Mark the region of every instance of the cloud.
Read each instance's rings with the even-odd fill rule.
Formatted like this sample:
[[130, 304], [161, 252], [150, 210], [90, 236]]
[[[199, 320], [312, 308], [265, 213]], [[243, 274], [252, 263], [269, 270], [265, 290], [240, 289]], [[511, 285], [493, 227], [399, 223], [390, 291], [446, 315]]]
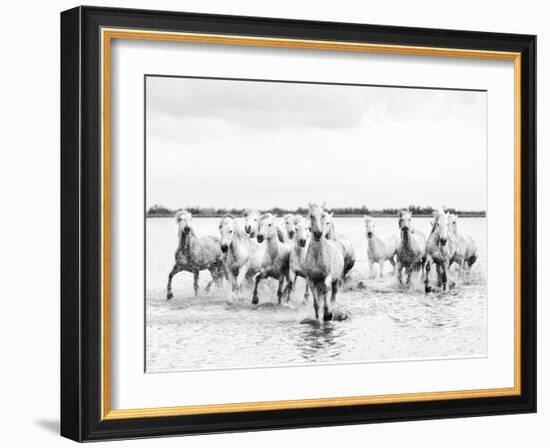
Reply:
[[486, 94], [478, 92], [450, 91], [398, 88], [365, 87], [173, 78], [147, 78], [147, 201], [171, 206], [186, 203], [208, 206], [296, 207], [313, 198], [329, 198], [334, 206], [367, 204], [374, 207], [399, 206], [410, 203], [439, 206], [443, 203], [462, 208], [485, 209], [486, 125]]
[[282, 83], [197, 79], [149, 77], [147, 81], [147, 96], [148, 112], [151, 118], [161, 115], [183, 120], [187, 118], [207, 118], [211, 120], [221, 120], [245, 127], [258, 128], [301, 128], [305, 127], [324, 128], [350, 128], [359, 126], [368, 106], [348, 88], [344, 86], [322, 86], [311, 84]]

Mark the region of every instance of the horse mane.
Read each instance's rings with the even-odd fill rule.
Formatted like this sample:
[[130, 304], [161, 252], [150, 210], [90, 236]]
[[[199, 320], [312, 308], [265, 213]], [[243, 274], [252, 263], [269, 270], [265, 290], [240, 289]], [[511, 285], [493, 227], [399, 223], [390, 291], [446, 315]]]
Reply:
[[176, 220], [177, 221], [179, 217], [185, 214], [189, 214], [190, 213], [186, 210], [184, 209], [181, 209], [177, 210], [174, 216], [174, 217]]
[[436, 227], [436, 223], [440, 222], [439, 221], [439, 218], [442, 214], [444, 217], [445, 213], [445, 210], [444, 212], [443, 208], [441, 208], [437, 210], [434, 210], [432, 215], [434, 219], [432, 222], [432, 227], [430, 233], [431, 236], [434, 232]]
[[411, 215], [412, 217], [412, 213], [409, 210], [405, 209], [400, 209], [398, 213], [398, 217], [401, 218], [407, 214]]
[[274, 215], [270, 213], [265, 213], [261, 215], [259, 219], [259, 222], [261, 222], [267, 219], [274, 218]]
[[323, 207], [318, 205], [319, 204], [313, 203], [308, 203], [309, 213], [310, 214], [313, 209], [319, 209], [323, 212], [324, 211]]
[[247, 234], [241, 229], [238, 223], [234, 217], [230, 215], [226, 216], [231, 219], [232, 219], [234, 231], [238, 238], [245, 238], [248, 240], [249, 238]]
[[247, 209], [245, 209], [242, 216], [244, 217], [248, 217], [249, 215], [253, 213], [257, 213], [259, 216], [260, 214], [259, 210], [250, 208]]

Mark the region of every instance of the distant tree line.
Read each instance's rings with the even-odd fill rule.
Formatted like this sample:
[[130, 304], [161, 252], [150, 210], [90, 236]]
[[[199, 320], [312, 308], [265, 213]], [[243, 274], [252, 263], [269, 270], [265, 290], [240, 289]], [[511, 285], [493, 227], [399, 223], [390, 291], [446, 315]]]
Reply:
[[[332, 207], [328, 209], [336, 216], [359, 216], [368, 215], [374, 217], [392, 217], [397, 215], [399, 210], [406, 209], [412, 212], [414, 216], [431, 216], [436, 208], [429, 206], [408, 205], [407, 207], [395, 208], [371, 209], [364, 205], [360, 207]], [[190, 207], [180, 207], [190, 212], [195, 216], [204, 217], [220, 217], [229, 214], [236, 216], [241, 216], [245, 210], [244, 208], [221, 208], [192, 206]], [[157, 204], [149, 208], [146, 213], [146, 217], [164, 217], [173, 216], [178, 209], [171, 209]], [[288, 213], [295, 214], [307, 215], [308, 211], [307, 207], [300, 207], [295, 209], [291, 209], [276, 207], [268, 209], [262, 209], [261, 213], [270, 213], [278, 215], [283, 215]], [[486, 217], [485, 211], [458, 210], [452, 207], [443, 207], [446, 211], [457, 214], [462, 217]]]

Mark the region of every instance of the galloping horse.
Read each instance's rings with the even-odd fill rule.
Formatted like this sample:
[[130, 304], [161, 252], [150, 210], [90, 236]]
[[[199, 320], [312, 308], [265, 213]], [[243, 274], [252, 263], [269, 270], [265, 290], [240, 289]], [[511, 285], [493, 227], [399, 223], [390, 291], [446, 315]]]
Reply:
[[233, 216], [229, 215], [223, 217], [219, 225], [219, 229], [221, 237], [220, 246], [221, 250], [224, 255], [224, 262], [225, 270], [232, 286], [232, 290], [238, 297], [240, 293], [243, 281], [246, 277], [250, 279], [261, 269], [261, 252], [258, 245], [254, 240], [250, 239], [246, 233], [241, 230]]
[[181, 271], [185, 271], [193, 273], [194, 277], [194, 285], [195, 297], [198, 293], [199, 289], [199, 272], [203, 270], [209, 270], [211, 274], [212, 278], [206, 287], [207, 293], [214, 281], [220, 287], [223, 282], [223, 277], [222, 254], [220, 250], [219, 242], [218, 238], [209, 236], [203, 237], [197, 237], [191, 224], [192, 218], [192, 214], [184, 210], [180, 210], [174, 215], [178, 225], [178, 235], [179, 243], [175, 255], [175, 264], [168, 277], [167, 292], [167, 300], [173, 299], [172, 286], [172, 280], [175, 274]]
[[[310, 229], [308, 221], [302, 215], [294, 215], [294, 227], [295, 233], [294, 244], [291, 248], [289, 266], [289, 271], [291, 282], [291, 286], [288, 290], [288, 295], [287, 300], [290, 301], [292, 289], [295, 285], [298, 276], [302, 277], [306, 280], [305, 268], [305, 259], [310, 236]], [[309, 287], [306, 281], [304, 299], [306, 302], [309, 298]]]
[[397, 237], [393, 235], [383, 238], [376, 235], [374, 218], [364, 215], [366, 233], [368, 244], [367, 255], [369, 263], [369, 267], [371, 278], [375, 278], [374, 263], [379, 264], [379, 277], [383, 279], [383, 269], [385, 261], [388, 260], [391, 264], [395, 273], [396, 267], [395, 256], [399, 242]]
[[[323, 303], [323, 320], [328, 321], [333, 320], [333, 313], [331, 310], [331, 304], [335, 301], [338, 288], [338, 283], [342, 279], [344, 271], [344, 259], [340, 247], [335, 241], [327, 239], [324, 235], [327, 231], [326, 215], [321, 207], [310, 203], [309, 208], [309, 218], [311, 222], [312, 237], [310, 241], [307, 249], [304, 267], [307, 281], [313, 295], [313, 302], [316, 320], [319, 320], [319, 304], [322, 299]], [[328, 290], [331, 286], [331, 293], [330, 304], [327, 298]]]
[[336, 242], [342, 254], [344, 261], [344, 266], [343, 279], [348, 273], [354, 266], [356, 260], [355, 253], [353, 246], [349, 240], [341, 235], [337, 235], [333, 219], [333, 212], [329, 213], [325, 211], [324, 214], [324, 218], [326, 225], [324, 236], [328, 239]]
[[402, 271], [404, 267], [407, 275], [406, 285], [409, 286], [413, 270], [417, 271], [422, 269], [423, 274], [425, 259], [425, 237], [423, 233], [412, 228], [412, 214], [406, 210], [399, 211], [399, 218], [398, 223], [400, 231], [400, 238], [396, 253], [397, 265], [397, 275], [400, 286], [402, 283]]
[[458, 263], [460, 275], [464, 274], [466, 267], [468, 273], [478, 257], [478, 251], [477, 246], [472, 237], [458, 233], [458, 224], [457, 226], [458, 216], [455, 214], [449, 214], [448, 218], [449, 238], [454, 240], [456, 248], [454, 253], [449, 260], [449, 268], [454, 262]]
[[425, 275], [424, 284], [425, 282], [425, 292], [430, 292], [432, 289], [429, 283], [429, 276], [431, 269], [431, 264], [435, 262], [438, 280], [437, 283], [439, 288], [442, 286], [445, 292], [447, 285], [447, 277], [449, 261], [455, 250], [454, 241], [448, 238], [448, 232], [447, 215], [442, 209], [434, 212], [431, 231], [426, 244], [426, 252]]
[[259, 304], [258, 287], [262, 279], [269, 277], [274, 278], [279, 281], [277, 293], [278, 302], [281, 303], [281, 298], [283, 294], [283, 285], [285, 278], [287, 281], [287, 290], [292, 288], [291, 280], [289, 274], [289, 266], [290, 250], [288, 246], [280, 241], [278, 237], [276, 224], [274, 215], [267, 213], [260, 218], [257, 236], [258, 243], [262, 243], [265, 238], [267, 247], [262, 260], [261, 269], [256, 275], [252, 303]]

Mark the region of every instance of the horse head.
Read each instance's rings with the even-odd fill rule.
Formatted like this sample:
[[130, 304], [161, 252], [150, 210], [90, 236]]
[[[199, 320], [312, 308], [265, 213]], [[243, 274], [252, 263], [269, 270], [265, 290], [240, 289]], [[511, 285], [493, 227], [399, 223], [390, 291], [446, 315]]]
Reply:
[[458, 217], [456, 214], [450, 213], [452, 214], [448, 214], [448, 230], [454, 234], [456, 236], [458, 228], [457, 227], [457, 223]]
[[295, 215], [294, 222], [296, 234], [296, 239], [300, 247], [305, 247], [309, 238], [311, 230], [309, 222], [304, 217], [300, 215]]
[[309, 203], [309, 212], [308, 217], [311, 223], [311, 230], [313, 237], [315, 241], [319, 241], [326, 232], [325, 219], [325, 213], [321, 206], [314, 204]]
[[334, 235], [330, 235], [333, 230], [333, 212], [328, 213], [330, 212], [325, 211], [323, 215], [324, 225], [324, 230], [323, 234], [327, 239], [331, 239]]
[[219, 225], [220, 237], [220, 248], [223, 253], [227, 253], [229, 247], [238, 231], [237, 225], [235, 219], [229, 215], [225, 215], [221, 220]]
[[189, 234], [192, 229], [191, 224], [192, 218], [192, 214], [185, 210], [180, 210], [175, 213], [175, 218], [178, 225], [178, 235], [186, 234], [185, 235]]
[[442, 209], [434, 211], [433, 216], [432, 230], [432, 234], [436, 234], [437, 237], [441, 246], [445, 246], [447, 242], [448, 236], [448, 217], [446, 213]]
[[373, 237], [375, 229], [375, 223], [372, 217], [370, 217], [366, 215], [364, 215], [364, 219], [366, 230], [367, 236], [369, 239]]
[[242, 214], [245, 219], [245, 224], [244, 229], [250, 238], [255, 238], [258, 231], [258, 227], [260, 216], [259, 210], [255, 209], [248, 209]]
[[285, 230], [289, 239], [293, 239], [295, 237], [296, 233], [296, 228], [294, 216], [291, 214], [286, 214], [283, 218], [284, 222]]
[[411, 230], [412, 214], [410, 211], [406, 210], [402, 210], [400, 211], [399, 212], [399, 218], [398, 223], [401, 233], [401, 234], [404, 239], [408, 238], [409, 233]]
[[257, 238], [257, 242], [262, 243], [265, 239], [269, 240], [274, 237], [278, 237], [277, 232], [277, 227], [275, 221], [275, 217], [272, 213], [267, 213], [262, 215], [259, 221], [258, 227]]

